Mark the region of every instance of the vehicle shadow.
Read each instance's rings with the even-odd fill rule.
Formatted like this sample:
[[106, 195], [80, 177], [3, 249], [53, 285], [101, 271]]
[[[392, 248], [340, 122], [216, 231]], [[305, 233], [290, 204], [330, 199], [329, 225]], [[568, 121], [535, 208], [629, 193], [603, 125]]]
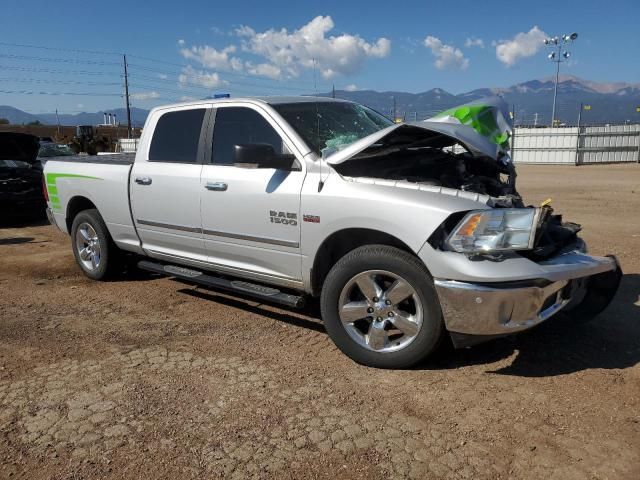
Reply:
[[0, 238], [0, 245], [14, 245], [33, 242], [34, 238], [35, 237], [10, 237], [8, 238]]
[[[527, 377], [544, 377], [562, 375], [595, 368], [604, 369], [625, 369], [640, 363], [640, 274], [625, 274], [622, 279], [619, 290], [609, 307], [591, 322], [586, 324], [577, 324], [560, 314], [530, 331], [498, 339], [466, 349], [454, 350], [447, 341], [437, 353], [414, 369], [421, 370], [439, 370], [454, 369], [475, 365], [490, 365], [515, 355], [511, 364], [486, 372], [493, 374]], [[183, 294], [240, 309], [297, 327], [305, 328], [319, 332], [325, 332], [320, 316], [320, 310], [317, 298], [312, 300], [301, 310], [275, 305], [277, 311], [255, 299], [235, 292], [229, 294], [200, 286], [196, 290], [189, 282], [173, 279], [190, 287], [177, 290]]]
[[33, 216], [31, 217], [22, 218], [14, 217], [0, 217], [0, 229], [7, 228], [21, 228], [30, 227], [45, 226], [50, 224], [46, 216]]
[[516, 335], [495, 340], [469, 349], [450, 351], [445, 355], [437, 355], [434, 359], [419, 367], [423, 369], [452, 369], [470, 365], [491, 364], [516, 354], [515, 358], [509, 365], [487, 372], [495, 374], [528, 377], [544, 377], [561, 375], [594, 368], [603, 369], [621, 369], [628, 368], [640, 363], [640, 274], [628, 274], [623, 276], [619, 290], [609, 307], [588, 324], [577, 324], [561, 314], [549, 320], [533, 330]]

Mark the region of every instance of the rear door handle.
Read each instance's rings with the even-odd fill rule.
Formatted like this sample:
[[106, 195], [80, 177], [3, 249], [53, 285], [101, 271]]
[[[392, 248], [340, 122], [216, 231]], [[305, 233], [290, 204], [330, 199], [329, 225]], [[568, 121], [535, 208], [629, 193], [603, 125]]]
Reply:
[[228, 187], [227, 183], [221, 182], [207, 182], [205, 186], [206, 190], [217, 191], [226, 191]]
[[152, 179], [149, 177], [136, 177], [135, 180], [135, 182], [141, 185], [149, 185], [152, 183]]

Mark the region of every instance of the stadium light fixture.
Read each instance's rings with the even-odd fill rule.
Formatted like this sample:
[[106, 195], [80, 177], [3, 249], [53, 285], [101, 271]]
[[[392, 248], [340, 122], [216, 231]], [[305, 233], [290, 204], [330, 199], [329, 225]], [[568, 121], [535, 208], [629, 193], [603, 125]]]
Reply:
[[576, 40], [579, 34], [575, 33], [569, 34], [565, 34], [560, 37], [556, 36], [544, 39], [544, 44], [554, 50], [548, 55], [549, 60], [556, 63], [556, 74], [554, 87], [554, 91], [551, 120], [552, 118], [551, 126], [555, 125], [555, 118], [557, 97], [557, 93], [559, 78], [559, 73], [560, 63], [568, 60], [571, 54], [568, 50], [563, 50], [566, 45]]

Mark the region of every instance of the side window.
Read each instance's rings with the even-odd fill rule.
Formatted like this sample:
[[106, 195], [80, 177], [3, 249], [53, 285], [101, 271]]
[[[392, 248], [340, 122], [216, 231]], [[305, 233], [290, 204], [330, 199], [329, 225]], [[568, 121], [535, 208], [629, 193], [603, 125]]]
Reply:
[[198, 148], [202, 125], [206, 110], [205, 108], [176, 111], [163, 114], [158, 120], [150, 146], [149, 161], [188, 163], [198, 163]]
[[222, 107], [217, 109], [215, 118], [212, 151], [212, 163], [220, 165], [230, 165], [234, 163], [235, 145], [244, 144], [266, 143], [272, 145], [276, 153], [286, 153], [281, 137], [266, 120], [257, 111], [243, 107]]

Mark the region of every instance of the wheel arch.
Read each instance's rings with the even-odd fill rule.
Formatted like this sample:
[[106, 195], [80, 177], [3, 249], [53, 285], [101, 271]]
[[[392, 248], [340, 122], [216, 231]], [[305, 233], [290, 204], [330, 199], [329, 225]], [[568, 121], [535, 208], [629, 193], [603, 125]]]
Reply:
[[78, 213], [85, 210], [92, 209], [97, 209], [96, 205], [87, 197], [80, 195], [78, 195], [73, 197], [68, 201], [67, 206], [65, 220], [68, 233], [71, 233], [73, 222]]
[[385, 245], [392, 246], [416, 256], [417, 258], [417, 252], [413, 251], [406, 243], [391, 234], [379, 230], [363, 228], [348, 228], [334, 232], [324, 240], [317, 250], [314, 260], [310, 278], [311, 284], [311, 292], [314, 296], [318, 296], [321, 292], [324, 281], [328, 273], [338, 260], [351, 251], [359, 247], [367, 245]]

